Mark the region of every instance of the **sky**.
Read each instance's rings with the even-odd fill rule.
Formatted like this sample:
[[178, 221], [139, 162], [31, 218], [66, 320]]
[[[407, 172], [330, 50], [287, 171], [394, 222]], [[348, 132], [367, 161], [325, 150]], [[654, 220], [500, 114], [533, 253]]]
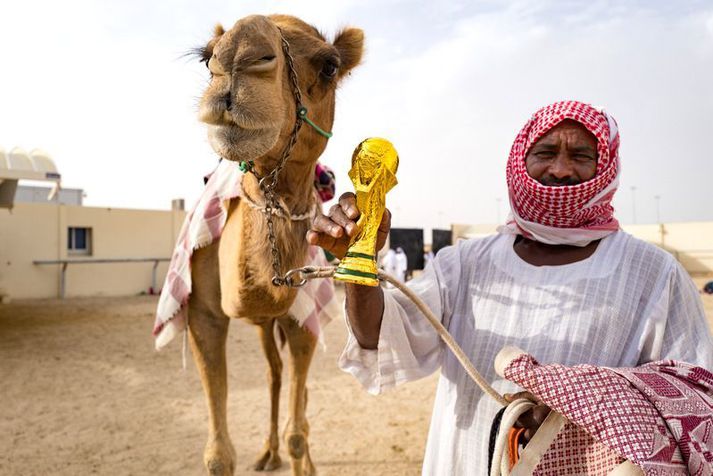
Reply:
[[622, 224], [713, 220], [713, 151], [713, 1], [462, 1], [380, 0], [220, 1], [66, 0], [62, 1], [14, 0], [0, 3], [0, 148], [44, 149], [53, 157], [62, 175], [64, 187], [85, 189], [85, 205], [118, 208], [168, 209], [173, 198], [184, 198], [189, 208], [202, 192], [202, 177], [218, 163], [196, 114], [198, 99], [209, 80], [206, 67], [184, 53], [207, 42], [217, 22], [227, 27], [248, 14], [289, 13], [314, 25], [330, 39], [345, 25], [363, 28], [367, 42], [363, 62], [338, 89], [334, 135], [320, 160], [336, 170], [339, 194], [352, 188], [347, 176], [352, 150], [364, 137], [381, 136], [392, 141], [400, 153], [399, 185], [386, 197], [397, 227], [444, 227], [452, 223], [491, 223], [504, 220], [508, 210], [504, 171], [509, 150], [516, 133], [537, 108], [561, 99], [576, 99], [603, 107], [618, 120], [621, 134], [622, 180], [613, 205]]

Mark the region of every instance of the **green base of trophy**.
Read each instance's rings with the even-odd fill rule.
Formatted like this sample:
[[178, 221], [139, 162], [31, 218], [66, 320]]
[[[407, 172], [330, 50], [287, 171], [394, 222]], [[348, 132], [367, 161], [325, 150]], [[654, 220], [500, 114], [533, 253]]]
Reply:
[[361, 253], [352, 252], [348, 252], [345, 257], [341, 262], [334, 275], [334, 279], [339, 281], [375, 287], [379, 286], [378, 271], [374, 256]]

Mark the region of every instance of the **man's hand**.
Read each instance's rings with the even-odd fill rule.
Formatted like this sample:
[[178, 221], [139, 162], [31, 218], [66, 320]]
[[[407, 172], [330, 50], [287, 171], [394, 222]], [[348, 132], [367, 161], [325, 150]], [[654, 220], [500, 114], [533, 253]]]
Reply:
[[[356, 205], [356, 198], [354, 194], [349, 192], [340, 196], [338, 203], [330, 208], [328, 215], [319, 215], [313, 220], [312, 227], [307, 233], [306, 238], [309, 244], [319, 246], [338, 258], [342, 259], [346, 253], [352, 238], [360, 232], [357, 222], [361, 214]], [[380, 286], [374, 287], [356, 284], [345, 283], [346, 306], [347, 314], [354, 335], [361, 347], [365, 349], [377, 349], [384, 306], [383, 292]], [[384, 213], [377, 234], [376, 252], [384, 246], [390, 229], [391, 215], [387, 208]]]
[[[348, 192], [341, 195], [337, 203], [331, 207], [327, 215], [317, 215], [313, 221], [312, 227], [307, 233], [306, 238], [309, 244], [319, 246], [341, 260], [346, 253], [352, 238], [360, 232], [357, 222], [361, 214], [356, 205], [356, 198], [353, 193]], [[391, 214], [387, 208], [383, 215], [377, 234], [376, 253], [384, 246], [390, 229]]]
[[[525, 428], [525, 432], [523, 434], [524, 442], [528, 443], [534, 435], [550, 412], [552, 410], [544, 404], [538, 403], [538, 404], [520, 416], [515, 424], [515, 428]], [[505, 394], [504, 397], [509, 403], [519, 398], [524, 398], [537, 403], [536, 397], [532, 394], [528, 392], [520, 392], [513, 394]]]

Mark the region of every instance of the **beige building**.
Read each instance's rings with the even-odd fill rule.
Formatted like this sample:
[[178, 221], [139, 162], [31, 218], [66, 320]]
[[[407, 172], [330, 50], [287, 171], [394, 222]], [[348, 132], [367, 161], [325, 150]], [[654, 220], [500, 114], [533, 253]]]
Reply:
[[[62, 264], [39, 264], [35, 262], [65, 260], [71, 261], [65, 268], [64, 291], [66, 297], [102, 295], [129, 295], [149, 292], [151, 287], [161, 287], [167, 270], [168, 261], [148, 261], [114, 262], [114, 260], [169, 259], [176, 239], [185, 216], [184, 210], [169, 210], [165, 211], [101, 208], [45, 203], [15, 203], [13, 210], [0, 209], [0, 295], [16, 298], [46, 298], [59, 296], [62, 288]], [[107, 262], [95, 263], [100, 260], [112, 260]], [[76, 263], [81, 260], [94, 263]]]
[[[675, 256], [690, 274], [706, 274], [713, 273], [713, 222], [681, 222], [673, 223], [642, 225], [623, 225], [623, 229], [634, 236], [663, 248]], [[464, 224], [456, 224], [452, 226], [454, 243], [459, 239], [481, 237], [496, 233], [497, 225], [491, 224], [470, 225]]]
[[[48, 298], [60, 296], [127, 295], [158, 291], [163, 282], [176, 238], [185, 216], [182, 200], [174, 200], [172, 210], [164, 211], [82, 207], [83, 193], [82, 189], [60, 189], [61, 177], [54, 162], [48, 154], [38, 149], [29, 152], [17, 147], [7, 152], [0, 146], [0, 302], [13, 298]], [[52, 187], [27, 185], [27, 181], [49, 183]]]

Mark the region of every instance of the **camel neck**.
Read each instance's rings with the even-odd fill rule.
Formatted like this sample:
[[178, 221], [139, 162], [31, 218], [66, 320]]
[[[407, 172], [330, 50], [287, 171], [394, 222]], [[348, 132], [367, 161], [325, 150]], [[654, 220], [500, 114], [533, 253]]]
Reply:
[[[310, 165], [291, 163], [288, 162], [281, 171], [275, 190], [278, 199], [288, 207], [287, 213], [298, 214], [304, 213], [311, 208], [314, 200], [313, 195], [314, 167]], [[264, 203], [265, 198], [259, 187], [258, 181], [255, 175], [248, 173], [243, 178], [243, 188], [250, 198], [257, 203]]]

